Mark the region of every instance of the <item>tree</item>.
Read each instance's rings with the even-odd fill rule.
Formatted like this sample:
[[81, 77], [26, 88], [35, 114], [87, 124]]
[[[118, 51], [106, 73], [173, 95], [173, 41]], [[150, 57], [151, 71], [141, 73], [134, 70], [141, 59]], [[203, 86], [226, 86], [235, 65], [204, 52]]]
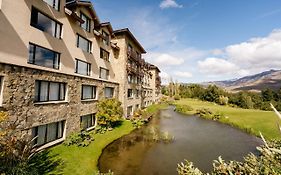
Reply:
[[117, 124], [122, 120], [123, 114], [123, 110], [121, 106], [121, 102], [120, 102], [116, 99], [103, 99], [98, 102], [98, 111], [96, 115], [98, 119], [98, 124], [103, 127], [110, 128], [114, 127]]

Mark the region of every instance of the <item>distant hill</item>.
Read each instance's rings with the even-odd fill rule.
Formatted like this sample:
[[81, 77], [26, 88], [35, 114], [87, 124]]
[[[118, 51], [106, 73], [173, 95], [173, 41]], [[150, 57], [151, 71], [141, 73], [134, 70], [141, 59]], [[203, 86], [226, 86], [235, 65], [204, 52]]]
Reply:
[[237, 79], [222, 81], [217, 81], [201, 83], [204, 85], [214, 84], [216, 85], [224, 88], [231, 91], [239, 91], [243, 90], [252, 91], [260, 91], [264, 89], [269, 88], [275, 90], [276, 90], [280, 89], [281, 85], [281, 70], [270, 70], [258, 74], [247, 76]]

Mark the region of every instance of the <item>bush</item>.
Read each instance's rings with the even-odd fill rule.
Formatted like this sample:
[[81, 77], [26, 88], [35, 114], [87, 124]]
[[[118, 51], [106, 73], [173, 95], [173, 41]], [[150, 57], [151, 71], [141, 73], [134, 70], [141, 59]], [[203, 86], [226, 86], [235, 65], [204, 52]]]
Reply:
[[122, 121], [123, 113], [123, 109], [121, 106], [121, 102], [120, 102], [116, 99], [104, 99], [100, 101], [99, 100], [97, 107], [98, 105], [98, 111], [96, 115], [98, 118], [98, 124], [103, 127], [110, 128], [112, 128], [121, 123], [119, 122]]
[[187, 105], [176, 105], [175, 111], [182, 113], [187, 113], [194, 110], [193, 109], [191, 106]]
[[220, 105], [227, 105], [228, 103], [228, 99], [229, 101], [228, 97], [223, 96], [219, 96], [219, 100], [218, 101]]
[[75, 145], [85, 147], [89, 145], [93, 140], [94, 142], [94, 139], [92, 133], [86, 131], [82, 131], [80, 132], [71, 134], [64, 142], [64, 145], [70, 146], [71, 145]]
[[174, 94], [174, 100], [180, 100], [181, 96], [180, 98], [180, 95], [176, 94], [175, 96]]
[[200, 108], [202, 109], [197, 109], [195, 114], [201, 116], [199, 117], [208, 118], [212, 118], [210, 117], [214, 114], [213, 113], [210, 109], [206, 108]]

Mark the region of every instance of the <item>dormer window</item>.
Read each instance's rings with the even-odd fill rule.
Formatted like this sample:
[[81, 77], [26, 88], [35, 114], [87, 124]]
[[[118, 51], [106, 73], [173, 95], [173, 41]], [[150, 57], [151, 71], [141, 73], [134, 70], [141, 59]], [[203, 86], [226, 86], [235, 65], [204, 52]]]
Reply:
[[42, 0], [51, 6], [56, 10], [59, 11], [60, 7], [60, 0]]
[[85, 23], [81, 23], [80, 26], [85, 30], [89, 32], [90, 32], [91, 28], [91, 22], [90, 18], [86, 16], [86, 15], [81, 12], [80, 13], [80, 17], [84, 22]]
[[102, 39], [103, 37], [103, 42], [104, 44], [109, 46], [110, 41], [109, 40], [109, 34], [104, 31], [102, 31], [102, 37], [103, 35]]

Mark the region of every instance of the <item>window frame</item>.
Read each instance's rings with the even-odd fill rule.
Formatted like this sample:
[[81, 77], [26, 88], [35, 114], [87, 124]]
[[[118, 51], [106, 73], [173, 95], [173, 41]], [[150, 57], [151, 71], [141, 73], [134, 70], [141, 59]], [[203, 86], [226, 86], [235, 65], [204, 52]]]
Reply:
[[[97, 120], [96, 113], [90, 113], [92, 114], [88, 114], [86, 115], [80, 116], [80, 127], [82, 130], [86, 130], [87, 131], [91, 130], [95, 128], [97, 123], [96, 118]], [[90, 126], [88, 126], [89, 123], [88, 122], [89, 119], [88, 118], [86, 119], [87, 121], [87, 126], [85, 129], [82, 124], [83, 124], [82, 122], [82, 118], [85, 118], [83, 117], [90, 117], [92, 122]]]
[[86, 24], [86, 29], [81, 25], [85, 24], [83, 23], [84, 24], [80, 23], [80, 27], [86, 31], [89, 32], [91, 32], [91, 18], [90, 18], [81, 11], [80, 12], [80, 17], [83, 21], [83, 17], [82, 19], [83, 15], [86, 19], [86, 21], [84, 21]]
[[[109, 52], [106, 50], [100, 47], [100, 58], [106, 61], [110, 62], [110, 52]], [[107, 56], [107, 58], [104, 58], [104, 52]]]
[[[75, 61], [75, 73], [81, 75], [87, 76], [91, 76], [91, 67], [92, 67], [91, 63], [89, 63], [87, 62], [76, 58]], [[78, 63], [80, 62], [88, 64], [87, 65], [87, 74], [86, 75], [78, 72]]]
[[[53, 8], [58, 11], [60, 11], [61, 0], [58, 0], [53, 0], [53, 4], [52, 5], [47, 2], [44, 0], [43, 0], [44, 2]], [[57, 5], [58, 5], [56, 9], [56, 2], [57, 1], [58, 1], [58, 4]]]
[[[81, 98], [82, 102], [84, 100], [96, 100], [97, 98], [97, 86], [93, 85], [90, 85], [82, 84], [81, 94]], [[90, 98], [84, 98], [83, 92], [84, 94], [84, 89], [83, 88], [87, 86], [92, 88], [92, 89], [91, 93], [92, 92], [91, 96], [93, 97]]]
[[[62, 39], [62, 34], [63, 24], [60, 22], [52, 18], [48, 15], [38, 9], [33, 6], [32, 7], [31, 11], [30, 26], [31, 26], [45, 33], [47, 33], [56, 38], [61, 39]], [[39, 27], [38, 26], [38, 15], [39, 13], [50, 20], [54, 22], [55, 22], [55, 30], [54, 35], [43, 30]], [[36, 12], [37, 14], [36, 25], [33, 20], [34, 20], [33, 12], [34, 13]], [[57, 28], [58, 30], [57, 26], [61, 27], [60, 28], [60, 32], [58, 35], [57, 31], [58, 33]], [[59, 35], [58, 37], [56, 36]]]
[[[53, 69], [59, 70], [60, 68], [60, 59], [61, 53], [55, 51], [39, 45], [29, 42], [29, 57], [27, 62], [30, 64], [31, 64], [44, 67], [48, 68]], [[58, 62], [57, 60], [58, 64], [56, 68], [55, 64], [55, 56], [53, 59], [53, 68], [48, 67], [43, 65], [37, 64], [36, 63], [36, 47], [39, 47], [40, 48], [54, 53], [55, 54], [53, 55], [58, 57]], [[32, 55], [33, 54], [32, 60], [30, 60], [30, 48], [31, 44], [34, 48], [33, 51]]]
[[110, 36], [106, 31], [102, 30], [102, 40], [105, 45], [109, 46], [110, 44]]
[[3, 104], [3, 99], [4, 85], [4, 76], [1, 76], [0, 74], [0, 106], [4, 105]]
[[[33, 145], [36, 147], [39, 147], [47, 144], [50, 143], [57, 141], [64, 138], [65, 137], [66, 121], [67, 120], [61, 120], [63, 121], [54, 122], [41, 125], [36, 126], [31, 128], [32, 130]], [[55, 122], [57, 126], [56, 127], [56, 138], [55, 140], [47, 141], [48, 133], [48, 125], [54, 124]], [[39, 145], [38, 144], [38, 128], [41, 126], [45, 126], [44, 143]], [[60, 123], [62, 127], [61, 128], [61, 136], [59, 136], [59, 125]]]
[[[105, 87], [104, 90], [104, 94], [105, 98], [110, 99], [114, 97], [114, 88], [112, 87]], [[110, 97], [107, 97], [105, 92], [106, 90], [107, 89], [111, 89], [112, 91], [110, 92], [112, 92]]]
[[[92, 54], [92, 41], [91, 41], [88, 39], [77, 33], [76, 36], [77, 34], [77, 43], [76, 44], [77, 48], [81, 49], [82, 51], [87, 52], [91, 54]], [[81, 38], [87, 41], [88, 42], [88, 46], [87, 50], [85, 50], [81, 47], [79, 47], [79, 38]]]
[[[101, 67], [100, 66], [99, 77], [101, 79], [103, 79], [108, 80], [109, 78], [109, 69], [108, 69]], [[101, 76], [101, 72], [102, 70], [106, 70], [106, 78], [104, 78]]]
[[[133, 89], [128, 89], [127, 92], [127, 98], [129, 99], [133, 99], [134, 98], [134, 94]], [[130, 92], [130, 93], [129, 94], [129, 92]]]
[[[48, 81], [42, 80], [35, 80], [35, 97], [34, 102], [37, 103], [51, 102], [66, 101], [67, 91], [67, 83], [61, 82]], [[59, 84], [58, 100], [50, 100], [50, 85], [51, 83], [55, 83]], [[41, 88], [41, 84], [42, 82], [46, 82], [48, 83], [47, 100], [42, 101], [40, 100]], [[63, 90], [64, 92], [63, 99], [61, 99], [61, 85], [63, 85]], [[36, 92], [36, 84], [39, 83], [38, 92]]]

